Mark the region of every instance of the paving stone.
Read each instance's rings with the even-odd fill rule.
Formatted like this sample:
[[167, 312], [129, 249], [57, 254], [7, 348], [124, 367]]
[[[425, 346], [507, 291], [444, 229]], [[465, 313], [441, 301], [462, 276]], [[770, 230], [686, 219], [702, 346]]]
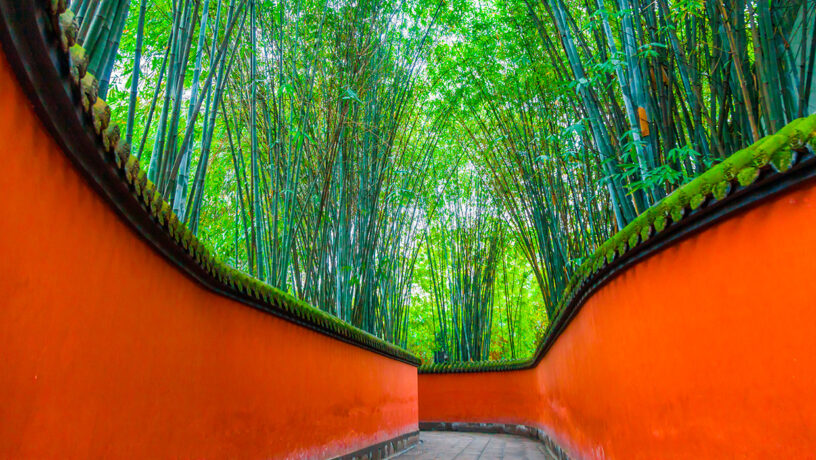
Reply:
[[547, 460], [554, 459], [547, 451], [544, 445], [536, 440], [514, 435], [458, 432], [439, 432], [429, 431], [420, 433], [420, 444], [406, 452], [393, 458], [399, 460], [507, 460]]

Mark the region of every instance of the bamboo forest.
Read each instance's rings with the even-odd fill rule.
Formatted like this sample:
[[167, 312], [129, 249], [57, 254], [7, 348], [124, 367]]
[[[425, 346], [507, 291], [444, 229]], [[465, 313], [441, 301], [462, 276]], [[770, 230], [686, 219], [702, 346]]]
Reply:
[[816, 110], [816, 0], [71, 0], [77, 42], [85, 49], [88, 72], [98, 77], [98, 94], [108, 104], [132, 155], [180, 220], [223, 262], [369, 333], [411, 351], [425, 362], [516, 360], [529, 357], [555, 317], [572, 277], [600, 245], [658, 202], [737, 151]]

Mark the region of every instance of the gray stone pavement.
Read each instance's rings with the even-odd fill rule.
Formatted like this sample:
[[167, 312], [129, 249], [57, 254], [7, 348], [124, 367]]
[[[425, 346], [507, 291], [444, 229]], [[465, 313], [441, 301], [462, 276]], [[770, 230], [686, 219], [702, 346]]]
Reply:
[[557, 458], [548, 452], [546, 447], [538, 441], [523, 437], [504, 434], [494, 434], [455, 432], [445, 432], [423, 431], [420, 435], [421, 444], [393, 458], [400, 460], [430, 460], [434, 459], [445, 460], [500, 460], [504, 459], [533, 460], [543, 459], [547, 460]]

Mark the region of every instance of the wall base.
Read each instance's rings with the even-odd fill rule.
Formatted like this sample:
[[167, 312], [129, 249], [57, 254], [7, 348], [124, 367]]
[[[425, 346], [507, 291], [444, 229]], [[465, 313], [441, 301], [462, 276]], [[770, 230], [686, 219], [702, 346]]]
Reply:
[[340, 457], [337, 457], [333, 460], [378, 460], [385, 459], [395, 454], [405, 450], [419, 442], [419, 430], [379, 443]]
[[508, 434], [527, 437], [533, 439], [539, 440], [546, 448], [552, 459], [557, 460], [570, 460], [570, 457], [543, 430], [526, 425], [510, 424], [484, 423], [456, 422], [420, 422], [419, 427], [421, 431], [448, 431], [467, 432], [490, 433]]

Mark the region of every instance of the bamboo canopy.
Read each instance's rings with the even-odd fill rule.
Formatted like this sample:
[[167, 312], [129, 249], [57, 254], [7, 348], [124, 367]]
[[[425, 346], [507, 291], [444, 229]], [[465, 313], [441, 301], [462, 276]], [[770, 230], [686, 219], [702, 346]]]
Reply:
[[99, 79], [99, 92], [126, 127], [124, 138], [154, 184], [184, 223], [230, 265], [371, 333], [431, 359], [433, 352], [444, 352], [450, 360], [473, 361], [524, 356], [547, 327], [576, 270], [604, 241], [682, 186], [738, 150], [816, 110], [816, 2], [812, 0], [702, 0], [698, 2], [622, 0], [345, 0], [338, 2], [254, 0], [72, 0], [77, 41], [86, 51], [87, 69]]

